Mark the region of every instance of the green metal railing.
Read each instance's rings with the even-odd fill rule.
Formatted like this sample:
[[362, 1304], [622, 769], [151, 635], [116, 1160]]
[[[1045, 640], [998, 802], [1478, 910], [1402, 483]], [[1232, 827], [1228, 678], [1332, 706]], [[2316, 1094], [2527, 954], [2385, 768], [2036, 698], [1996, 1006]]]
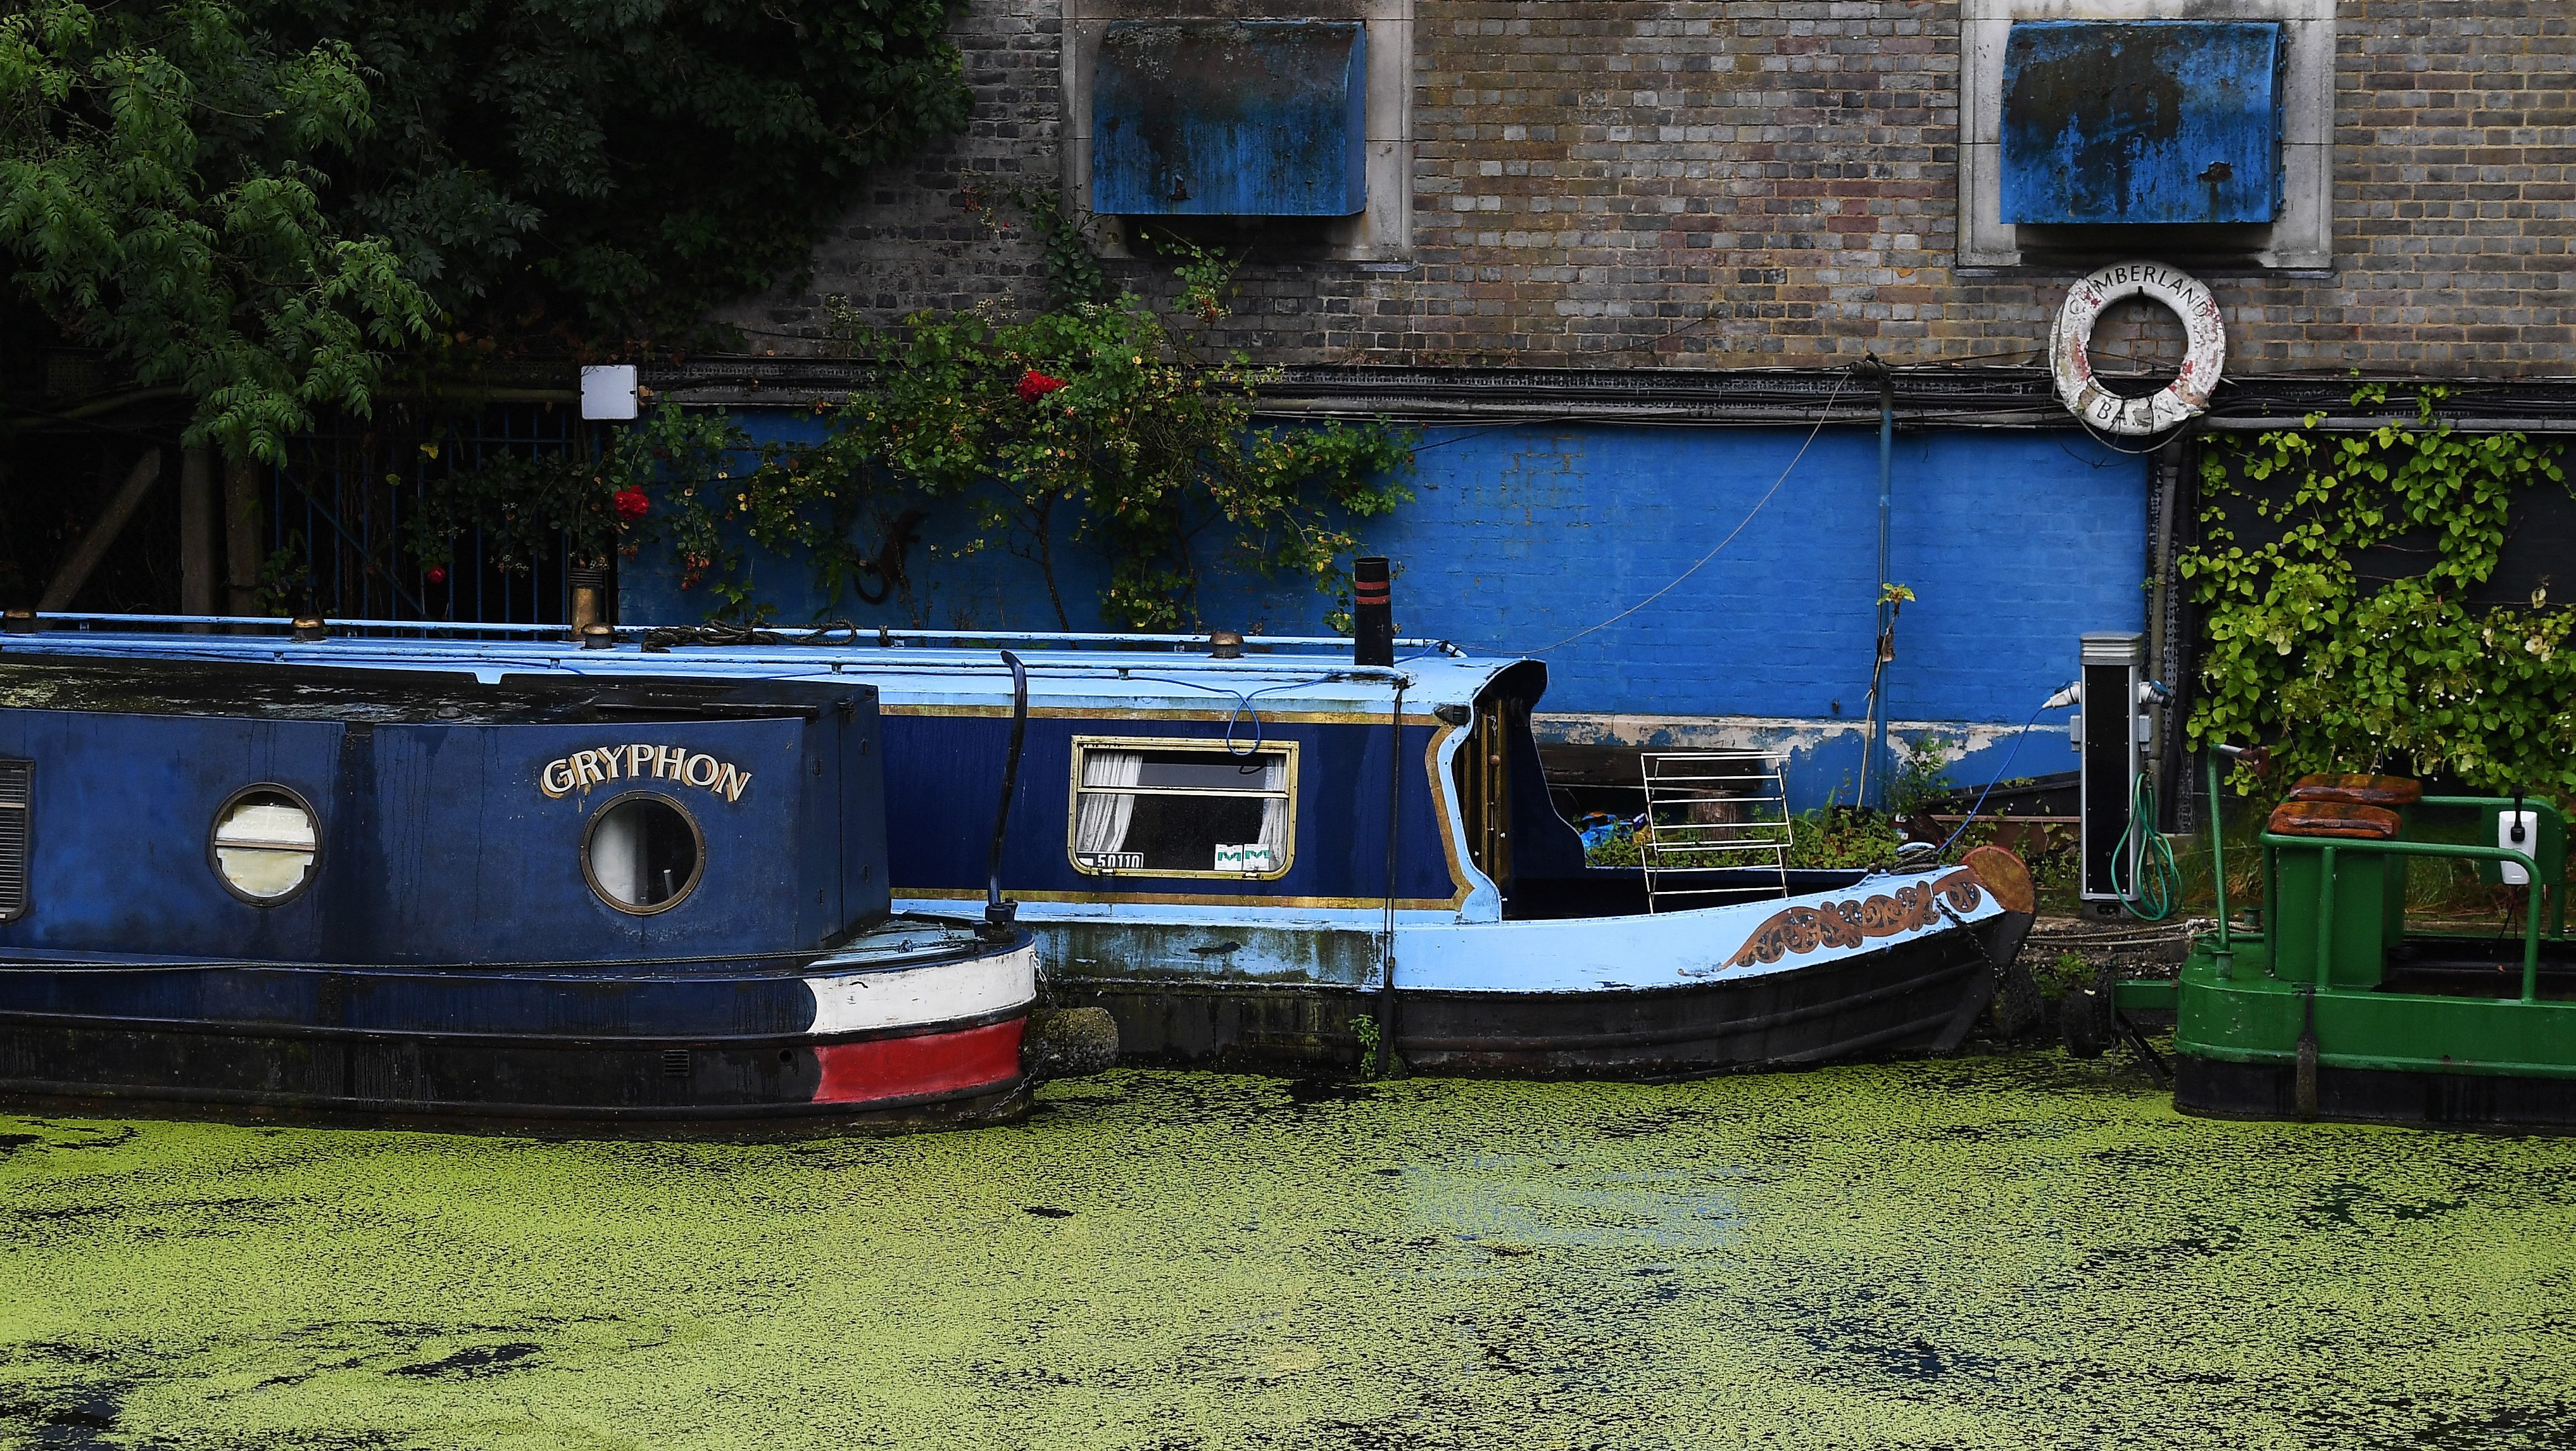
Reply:
[[[2283, 836], [2266, 831], [2259, 837], [2267, 853], [2267, 879], [2271, 874], [2269, 858], [2284, 847], [2321, 852], [2315, 978], [2318, 991], [2329, 991], [2334, 932], [2335, 865], [2338, 852], [2483, 860], [2520, 865], [2528, 872], [2533, 888], [2529, 893], [2520, 1002], [2537, 1003], [2539, 945], [2542, 939], [2543, 892], [2541, 871], [2533, 857], [2505, 848], [2465, 844]], [[2437, 798], [2449, 804], [2467, 798]]]
[[[2261, 832], [2266, 918], [2279, 910], [2276, 858], [2279, 848], [2321, 852], [2315, 982], [2320, 991], [2330, 987], [2333, 958], [2336, 853], [2342, 852], [2487, 861], [2521, 866], [2528, 881], [2520, 1002], [2538, 1002], [2538, 962], [2544, 902], [2548, 903], [2552, 936], [2565, 936], [2565, 886], [2545, 876], [2538, 853], [2480, 844], [2282, 836]], [[2211, 946], [2212, 966], [2221, 980], [2231, 975], [2236, 935], [2230, 920], [2225, 862], [2220, 756], [2233, 750], [2219, 746], [2204, 752], [2212, 820], [2211, 843], [2217, 926]], [[2563, 842], [2565, 820], [2554, 804], [2541, 799], [2470, 796], [2426, 796], [2416, 805], [2440, 809], [2533, 811], [2550, 819]], [[2259, 932], [2248, 940], [2266, 940]]]
[[2222, 754], [2233, 756], [2241, 749], [2213, 743], [2203, 753], [2207, 775], [2213, 875], [2217, 921], [2216, 940], [2212, 950], [2213, 966], [2218, 977], [2224, 979], [2232, 975], [2233, 951], [2223, 840], [2225, 827], [2223, 808], [2222, 780], [2219, 762]]

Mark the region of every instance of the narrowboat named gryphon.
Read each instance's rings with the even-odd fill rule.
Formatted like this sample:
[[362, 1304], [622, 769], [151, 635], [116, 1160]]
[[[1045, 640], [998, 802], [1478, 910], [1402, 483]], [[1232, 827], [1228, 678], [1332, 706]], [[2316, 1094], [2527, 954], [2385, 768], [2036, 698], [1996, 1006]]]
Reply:
[[379, 1120], [905, 1127], [1006, 1118], [1026, 1102], [1022, 1031], [1037, 988], [1031, 935], [1002, 923], [896, 914], [889, 899], [877, 699], [867, 683], [514, 674], [501, 668], [384, 671], [14, 651], [0, 658], [0, 1095], [131, 1108], [157, 1103], [228, 1114], [360, 1115]]
[[[1547, 681], [1540, 662], [1476, 657], [1436, 642], [1378, 640], [1381, 664], [1348, 640], [994, 635], [833, 628], [765, 631], [589, 626], [586, 641], [469, 626], [335, 624], [324, 638], [198, 634], [133, 618], [64, 615], [0, 645], [91, 653], [553, 676], [601, 683], [639, 674], [716, 683], [873, 684], [882, 700], [895, 905], [911, 912], [954, 910], [1006, 884], [1036, 936], [1049, 1001], [1107, 1009], [1129, 1054], [1167, 1061], [1332, 1071], [1374, 1054], [1424, 1072], [1667, 1077], [1952, 1048], [1967, 1034], [2013, 963], [2035, 907], [2027, 870], [2002, 849], [1878, 869], [1749, 871], [1712, 905], [1675, 910], [1652, 899], [1641, 871], [1587, 866], [1581, 840], [1553, 806], [1529, 722]], [[1016, 766], [1010, 834], [986, 852], [986, 783]]]

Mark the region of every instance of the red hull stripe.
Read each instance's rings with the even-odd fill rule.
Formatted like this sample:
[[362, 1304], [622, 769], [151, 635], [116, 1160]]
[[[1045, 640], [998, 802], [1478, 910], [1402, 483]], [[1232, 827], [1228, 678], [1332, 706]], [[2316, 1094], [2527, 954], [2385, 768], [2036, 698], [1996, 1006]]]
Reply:
[[930, 1095], [998, 1085], [1017, 1076], [1024, 1019], [1014, 1019], [968, 1030], [819, 1046], [816, 1050], [821, 1076], [812, 1101], [820, 1103], [859, 1103]]

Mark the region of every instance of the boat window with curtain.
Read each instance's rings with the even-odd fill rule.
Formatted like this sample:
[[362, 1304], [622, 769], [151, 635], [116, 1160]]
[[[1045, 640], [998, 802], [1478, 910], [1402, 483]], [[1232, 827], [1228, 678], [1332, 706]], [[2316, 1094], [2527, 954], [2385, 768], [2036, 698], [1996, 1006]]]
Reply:
[[1222, 743], [1085, 736], [1075, 741], [1073, 806], [1068, 848], [1075, 866], [1089, 875], [1130, 874], [1270, 879], [1286, 874], [1293, 854], [1296, 743], [1227, 746]]

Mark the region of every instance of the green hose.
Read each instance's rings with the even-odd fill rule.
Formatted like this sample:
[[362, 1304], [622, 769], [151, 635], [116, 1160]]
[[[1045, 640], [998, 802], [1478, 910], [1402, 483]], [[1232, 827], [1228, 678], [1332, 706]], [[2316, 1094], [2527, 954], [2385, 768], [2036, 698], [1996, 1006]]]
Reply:
[[[2141, 772], [2133, 782], [2128, 826], [2112, 857], [2113, 885], [2124, 911], [2140, 921], [2155, 922], [2169, 918], [2180, 901], [2180, 876], [2167, 838], [2155, 829], [2156, 796], [2148, 774]], [[2119, 881], [2122, 862], [2133, 863], [2131, 882]]]

